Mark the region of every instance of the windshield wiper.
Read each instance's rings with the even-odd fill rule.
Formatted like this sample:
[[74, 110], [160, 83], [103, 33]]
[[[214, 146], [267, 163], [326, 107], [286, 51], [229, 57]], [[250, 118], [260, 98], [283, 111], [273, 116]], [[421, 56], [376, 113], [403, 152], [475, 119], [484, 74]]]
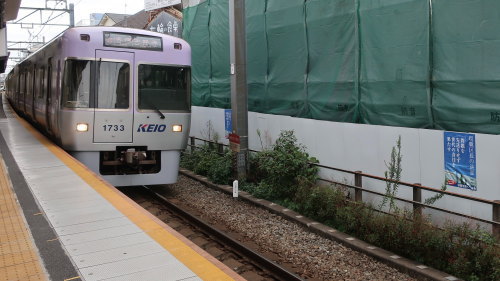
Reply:
[[165, 117], [163, 113], [152, 103], [148, 100], [149, 99], [144, 98], [145, 103], [153, 109], [159, 114], [161, 119], [165, 119]]
[[163, 113], [159, 110], [160, 109], [153, 104], [155, 103], [153, 103], [145, 96], [143, 96], [142, 99], [143, 99], [145, 104], [148, 106], [149, 106], [153, 109], [159, 114], [161, 119], [165, 119], [165, 117]]
[[157, 106], [151, 105], [155, 111], [159, 114], [161, 119], [165, 119], [165, 118], [164, 114], [156, 107]]

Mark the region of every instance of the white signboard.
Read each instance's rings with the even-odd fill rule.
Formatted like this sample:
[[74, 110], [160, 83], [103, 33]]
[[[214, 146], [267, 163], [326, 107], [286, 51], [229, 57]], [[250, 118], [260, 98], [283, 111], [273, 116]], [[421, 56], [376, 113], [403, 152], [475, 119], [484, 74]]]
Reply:
[[144, 0], [144, 6], [145, 11], [148, 11], [157, 9], [167, 7], [181, 3], [181, 0]]

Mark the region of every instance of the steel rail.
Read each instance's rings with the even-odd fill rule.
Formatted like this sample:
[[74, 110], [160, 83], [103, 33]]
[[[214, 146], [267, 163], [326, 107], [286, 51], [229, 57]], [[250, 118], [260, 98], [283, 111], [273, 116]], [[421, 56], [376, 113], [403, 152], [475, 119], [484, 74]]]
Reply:
[[168, 199], [153, 190], [147, 186], [144, 186], [149, 193], [160, 201], [165, 204], [165, 206], [171, 209], [204, 231], [215, 237], [222, 243], [231, 247], [243, 255], [247, 257], [274, 275], [277, 279], [287, 281], [303, 281], [304, 279], [282, 267], [273, 261], [252, 250], [220, 231], [212, 227], [195, 216], [171, 203]]

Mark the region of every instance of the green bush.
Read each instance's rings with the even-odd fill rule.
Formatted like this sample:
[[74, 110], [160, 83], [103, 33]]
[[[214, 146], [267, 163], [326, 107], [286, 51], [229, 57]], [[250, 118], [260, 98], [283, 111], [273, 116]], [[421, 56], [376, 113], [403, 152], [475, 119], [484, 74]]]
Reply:
[[397, 254], [423, 263], [427, 265], [449, 273], [466, 280], [500, 280], [500, 247], [492, 235], [478, 228], [474, 228], [467, 225], [457, 225], [449, 224], [442, 230], [432, 225], [429, 219], [416, 217], [410, 212], [405, 212], [394, 215], [379, 213], [374, 209], [363, 204], [349, 203], [336, 211], [337, 215], [333, 226], [360, 239]]
[[213, 182], [217, 184], [229, 184], [231, 180], [232, 174], [232, 159], [233, 155], [230, 150], [225, 150], [223, 155], [217, 154], [212, 161], [210, 169], [208, 171], [208, 178]]
[[266, 150], [258, 153], [256, 159], [255, 168], [258, 173], [257, 179], [261, 179], [259, 184], [261, 188], [270, 189], [265, 192], [268, 199], [276, 199], [280, 198], [287, 199], [293, 199], [300, 185], [313, 185], [317, 180], [318, 167], [309, 164], [319, 162], [314, 158], [309, 156], [302, 145], [297, 144], [297, 140], [292, 131], [282, 131], [279, 137], [276, 141], [271, 150]]
[[184, 168], [191, 170], [197, 174], [205, 176], [215, 183], [220, 184], [228, 184], [231, 180], [231, 170], [232, 152], [226, 149], [222, 155], [221, 155], [213, 148], [208, 145], [204, 145], [189, 152], [185, 151], [182, 155], [180, 165]]
[[445, 230], [447, 241], [450, 246], [450, 250], [440, 254], [444, 254], [447, 264], [444, 268], [447, 272], [451, 272], [456, 275], [467, 280], [500, 280], [500, 248], [497, 240], [478, 226], [472, 227], [468, 224], [464, 223], [459, 225], [453, 224], [448, 225]]
[[345, 199], [346, 195], [342, 190], [331, 186], [319, 186], [301, 185], [296, 195], [295, 200], [297, 204], [297, 210], [301, 213], [313, 219], [329, 224], [333, 224], [333, 220], [337, 215], [337, 211], [340, 207], [344, 206], [346, 202]]

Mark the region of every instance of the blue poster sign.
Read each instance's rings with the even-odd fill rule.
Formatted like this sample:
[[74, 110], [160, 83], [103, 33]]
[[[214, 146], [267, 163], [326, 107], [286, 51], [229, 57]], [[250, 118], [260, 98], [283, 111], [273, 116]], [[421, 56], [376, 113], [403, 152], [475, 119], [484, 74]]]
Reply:
[[232, 133], [232, 110], [230, 109], [225, 109], [224, 113], [225, 117], [225, 137], [227, 138], [230, 136], [228, 135]]
[[473, 134], [449, 132], [444, 132], [444, 149], [445, 171], [445, 178], [447, 187], [457, 187], [464, 188], [476, 191], [477, 189], [476, 174], [477, 174], [476, 167], [476, 154], [475, 135]]

